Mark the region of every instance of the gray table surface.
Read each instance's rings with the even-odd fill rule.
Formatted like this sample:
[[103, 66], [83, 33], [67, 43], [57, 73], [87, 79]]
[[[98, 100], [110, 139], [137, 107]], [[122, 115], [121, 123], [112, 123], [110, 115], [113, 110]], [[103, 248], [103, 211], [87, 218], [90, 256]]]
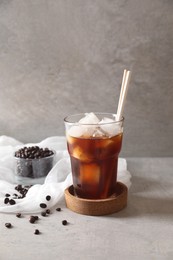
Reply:
[[[120, 260], [133, 259], [157, 259], [173, 259], [173, 158], [127, 158], [128, 168], [132, 175], [132, 185], [129, 192], [127, 208], [118, 213], [107, 216], [96, 217], [80, 215], [72, 212], [66, 208], [64, 204], [58, 206], [63, 207], [61, 212], [56, 211], [47, 217], [41, 217], [37, 224], [32, 224], [28, 222], [29, 216], [25, 216], [19, 219], [15, 215], [5, 214], [0, 214], [0, 260], [37, 259], [61, 259], [116, 259]], [[10, 222], [14, 225], [12, 229], [7, 229], [4, 225], [5, 222]], [[61, 221], [65, 219], [70, 223], [66, 226], [62, 226]], [[41, 235], [34, 235], [33, 232], [37, 228], [41, 231]]]

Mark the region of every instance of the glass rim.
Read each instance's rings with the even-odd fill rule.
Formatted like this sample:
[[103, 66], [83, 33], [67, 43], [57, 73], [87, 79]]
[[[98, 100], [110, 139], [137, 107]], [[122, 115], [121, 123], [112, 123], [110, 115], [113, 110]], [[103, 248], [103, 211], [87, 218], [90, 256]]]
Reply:
[[65, 117], [64, 119], [64, 123], [66, 123], [70, 125], [94, 125], [92, 126], [99, 125], [104, 125], [115, 124], [120, 123], [124, 121], [124, 117], [122, 115], [121, 119], [113, 122], [93, 123], [87, 123], [71, 122], [67, 119], [71, 117], [81, 116], [79, 115], [83, 116], [81, 115], [85, 116], [86, 114], [93, 113], [96, 115], [110, 115], [115, 117], [115, 119], [117, 114], [113, 113], [105, 112], [84, 112], [86, 113], [82, 113], [72, 114], [70, 115]]

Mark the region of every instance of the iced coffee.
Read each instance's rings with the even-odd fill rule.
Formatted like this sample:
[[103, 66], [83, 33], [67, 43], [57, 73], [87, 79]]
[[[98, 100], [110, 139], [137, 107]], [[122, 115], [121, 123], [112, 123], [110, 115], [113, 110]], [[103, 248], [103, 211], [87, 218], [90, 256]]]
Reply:
[[107, 113], [88, 113], [84, 114], [80, 114], [67, 117], [65, 119], [68, 152], [70, 156], [74, 190], [76, 196], [87, 199], [104, 199], [109, 197], [114, 194], [116, 189], [118, 156], [121, 149], [123, 133], [123, 118], [116, 122], [116, 115]]

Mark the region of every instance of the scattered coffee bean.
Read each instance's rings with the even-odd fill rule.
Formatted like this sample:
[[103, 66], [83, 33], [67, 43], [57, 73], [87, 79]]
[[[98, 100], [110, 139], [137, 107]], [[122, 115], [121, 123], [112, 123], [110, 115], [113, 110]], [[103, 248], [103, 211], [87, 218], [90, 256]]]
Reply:
[[18, 199], [21, 199], [25, 197], [27, 193], [31, 186], [23, 186], [20, 184], [16, 186], [15, 189], [16, 190], [21, 194], [19, 195], [16, 194]]
[[9, 198], [7, 196], [4, 200], [4, 204], [8, 204], [9, 202]]
[[30, 216], [29, 222], [33, 224], [33, 222], [34, 224], [36, 220], [34, 216]]
[[12, 227], [11, 223], [5, 223], [5, 225], [7, 228], [11, 228]]
[[34, 216], [34, 217], [36, 221], [40, 218], [38, 216]]
[[6, 192], [5, 197], [10, 197], [11, 195], [7, 193]]
[[46, 212], [46, 214], [50, 214], [50, 209], [47, 209]]
[[44, 212], [41, 212], [41, 214], [44, 218], [46, 215], [46, 211], [42, 211]]
[[67, 220], [63, 220], [62, 223], [62, 225], [67, 225], [68, 224]]
[[46, 198], [47, 201], [50, 201], [51, 200], [51, 196], [49, 195], [47, 195]]
[[10, 206], [11, 205], [12, 205], [16, 204], [15, 200], [11, 199], [9, 201]]
[[21, 217], [21, 213], [17, 213], [16, 216], [16, 217], [20, 218]]
[[20, 184], [19, 184], [14, 188], [19, 191], [22, 189], [22, 185]]
[[39, 233], [40, 235], [40, 231], [37, 229], [35, 229], [34, 234], [38, 235]]
[[44, 203], [40, 203], [40, 207], [42, 208], [46, 208], [48, 206]]
[[61, 211], [61, 208], [57, 208], [56, 211]]

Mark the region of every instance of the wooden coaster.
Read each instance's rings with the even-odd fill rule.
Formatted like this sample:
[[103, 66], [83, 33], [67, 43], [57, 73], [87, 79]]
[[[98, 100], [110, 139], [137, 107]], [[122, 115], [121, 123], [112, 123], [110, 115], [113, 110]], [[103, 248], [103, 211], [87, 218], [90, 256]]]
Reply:
[[112, 214], [121, 210], [127, 206], [127, 198], [128, 190], [126, 186], [122, 183], [121, 182], [117, 182], [117, 184], [115, 194], [110, 197], [106, 199], [95, 200], [87, 199], [80, 198], [75, 196], [74, 193], [73, 185], [68, 187], [65, 191], [65, 197], [67, 208], [77, 213], [86, 215], [97, 216]]

